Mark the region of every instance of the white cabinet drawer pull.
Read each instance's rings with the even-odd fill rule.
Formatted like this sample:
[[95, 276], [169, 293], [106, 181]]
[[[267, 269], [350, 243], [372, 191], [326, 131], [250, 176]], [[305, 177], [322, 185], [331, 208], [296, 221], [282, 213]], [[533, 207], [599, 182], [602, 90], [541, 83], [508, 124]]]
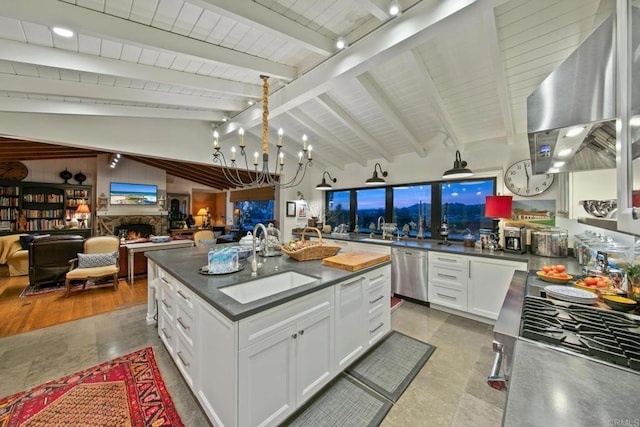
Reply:
[[187, 367], [191, 365], [187, 362], [185, 360], [182, 355], [182, 352], [178, 351], [180, 352], [177, 352], [177, 355], [180, 360], [185, 367]]
[[190, 301], [190, 297], [187, 296], [180, 291], [182, 290], [178, 290], [177, 293], [180, 296], [184, 299], [188, 301], [189, 299]]
[[436, 294], [440, 297], [441, 297], [452, 300], [457, 300], [457, 298], [453, 296], [448, 295], [439, 293]]
[[171, 339], [171, 336], [167, 334], [166, 328], [162, 328], [161, 331], [162, 331], [164, 336], [168, 339]]
[[163, 277], [161, 277], [161, 279], [164, 283], [169, 284], [171, 283]]
[[178, 317], [176, 320], [183, 329], [186, 330], [190, 329], [190, 326], [184, 324], [181, 317]]
[[450, 262], [457, 263], [457, 260], [455, 259], [447, 258], [437, 257], [437, 260], [440, 261]]
[[380, 279], [384, 277], [384, 274], [381, 274], [377, 276], [376, 277], [371, 279], [373, 281]]
[[384, 324], [382, 321], [379, 325], [372, 330], [368, 331], [371, 333], [374, 333], [375, 332], [383, 326]]
[[370, 304], [373, 304], [379, 301], [385, 297], [382, 295], [380, 295], [380, 296], [372, 301], [370, 301]]
[[169, 309], [171, 308], [171, 305], [168, 304], [165, 299], [162, 299], [161, 301], [166, 308]]
[[438, 277], [440, 277], [452, 279], [457, 279], [457, 276], [453, 275], [444, 274], [440, 273], [437, 273]]
[[343, 288], [348, 287], [361, 282], [362, 281], [366, 279], [365, 277], [361, 277], [351, 282], [347, 283], [344, 283], [340, 286]]

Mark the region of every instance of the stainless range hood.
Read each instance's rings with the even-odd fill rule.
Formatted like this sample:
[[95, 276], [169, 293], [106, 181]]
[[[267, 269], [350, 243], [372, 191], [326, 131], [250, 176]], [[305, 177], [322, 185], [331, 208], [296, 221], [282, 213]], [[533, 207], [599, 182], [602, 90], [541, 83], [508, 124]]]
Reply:
[[[616, 168], [616, 115], [615, 56], [616, 52], [615, 33], [615, 11], [559, 66], [541, 84], [527, 99], [527, 127], [533, 174], [612, 168]], [[632, 7], [633, 51], [637, 52], [640, 39], [640, 9]], [[632, 98], [633, 111], [638, 111], [640, 97], [634, 90]], [[640, 81], [640, 67], [633, 66], [633, 81]], [[578, 135], [571, 136], [574, 129]], [[562, 156], [561, 151], [570, 152]]]

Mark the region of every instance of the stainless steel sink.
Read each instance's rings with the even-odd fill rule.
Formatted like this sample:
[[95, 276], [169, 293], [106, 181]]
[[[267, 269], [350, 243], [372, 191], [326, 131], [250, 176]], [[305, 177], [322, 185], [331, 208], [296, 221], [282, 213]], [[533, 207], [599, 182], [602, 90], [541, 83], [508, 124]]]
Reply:
[[387, 244], [391, 244], [394, 242], [391, 240], [387, 240], [376, 238], [364, 238], [359, 240], [363, 242], [376, 243]]
[[306, 275], [292, 271], [288, 271], [252, 280], [239, 284], [220, 288], [220, 291], [243, 304], [255, 301], [275, 294], [311, 283], [320, 279], [315, 277]]

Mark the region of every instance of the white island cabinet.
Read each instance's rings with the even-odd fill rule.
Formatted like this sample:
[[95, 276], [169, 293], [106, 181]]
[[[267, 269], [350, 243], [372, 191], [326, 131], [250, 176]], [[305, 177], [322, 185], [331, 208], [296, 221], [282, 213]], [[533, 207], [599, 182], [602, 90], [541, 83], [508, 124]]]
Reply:
[[232, 321], [158, 266], [154, 265], [154, 275], [158, 282], [158, 333], [177, 366], [198, 399], [210, 420], [217, 426], [260, 426], [278, 425], [343, 370], [356, 358], [390, 330], [390, 266], [386, 265], [349, 278], [333, 285], [236, 321]]

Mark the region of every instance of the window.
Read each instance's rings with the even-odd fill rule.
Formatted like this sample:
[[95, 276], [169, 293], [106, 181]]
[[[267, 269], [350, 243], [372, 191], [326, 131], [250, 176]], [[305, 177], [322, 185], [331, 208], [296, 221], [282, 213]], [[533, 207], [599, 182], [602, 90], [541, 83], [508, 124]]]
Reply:
[[351, 193], [350, 189], [345, 191], [331, 191], [327, 192], [327, 200], [326, 204], [327, 208], [327, 212], [325, 220], [326, 224], [330, 225], [334, 230], [337, 225], [344, 224], [350, 225], [350, 197]]
[[356, 221], [359, 231], [365, 232], [377, 230], [378, 217], [381, 217], [385, 218], [385, 212], [386, 188], [375, 188], [373, 189], [361, 189], [356, 191]]
[[423, 185], [399, 186], [393, 188], [393, 222], [397, 224], [398, 230], [402, 233], [412, 237], [417, 237], [420, 225], [423, 227], [423, 237], [431, 237], [431, 211], [432, 187], [429, 183]]
[[441, 203], [440, 207], [442, 217], [446, 217], [449, 228], [449, 239], [461, 240], [468, 229], [474, 235], [479, 235], [480, 228], [490, 228], [492, 223], [491, 220], [484, 217], [485, 199], [487, 195], [493, 195], [495, 190], [495, 179], [488, 179], [484, 180], [475, 180], [440, 183], [441, 199]]
[[233, 221], [234, 227], [246, 232], [254, 229], [255, 224], [260, 223], [267, 224], [268, 221], [273, 221], [274, 215], [274, 200], [266, 200], [262, 201], [240, 201], [234, 202], [234, 211]]

